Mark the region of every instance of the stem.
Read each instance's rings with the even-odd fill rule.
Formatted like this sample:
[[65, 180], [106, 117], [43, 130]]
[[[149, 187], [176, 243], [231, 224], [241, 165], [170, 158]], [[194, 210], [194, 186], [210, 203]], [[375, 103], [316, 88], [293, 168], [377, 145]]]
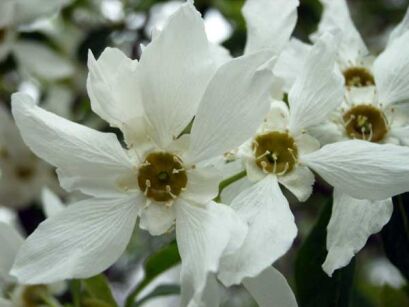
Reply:
[[244, 170], [220, 182], [219, 187], [219, 192], [217, 196], [214, 200], [214, 201], [219, 202], [221, 201], [221, 194], [225, 188], [237, 181], [245, 177], [247, 173], [246, 170]]
[[74, 306], [77, 307], [81, 307], [80, 290], [81, 292], [81, 281], [79, 280], [71, 280], [70, 285], [70, 289]]

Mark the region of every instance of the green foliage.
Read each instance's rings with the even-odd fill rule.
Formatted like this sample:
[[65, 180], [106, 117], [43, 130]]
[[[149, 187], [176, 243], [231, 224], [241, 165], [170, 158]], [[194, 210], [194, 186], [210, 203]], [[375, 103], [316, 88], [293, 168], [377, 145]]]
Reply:
[[297, 257], [295, 267], [295, 277], [297, 292], [297, 296], [300, 307], [345, 307], [350, 306], [350, 300], [354, 274], [355, 265], [353, 261], [346, 267], [335, 272], [332, 278], [328, 277], [321, 267], [325, 259], [327, 253], [326, 248], [326, 228], [331, 215], [332, 204], [330, 201], [323, 209], [319, 219], [301, 248]]
[[394, 207], [392, 216], [389, 222], [383, 229], [381, 233], [385, 254], [389, 259], [400, 271], [405, 278], [409, 281], [409, 192], [395, 197], [393, 199]]
[[156, 287], [154, 290], [144, 297], [134, 304], [133, 307], [136, 307], [141, 306], [147, 301], [153, 298], [164, 296], [179, 294], [180, 292], [180, 287], [179, 285], [169, 284], [164, 284], [166, 285], [161, 285]]
[[[103, 274], [99, 274], [99, 275], [83, 280], [83, 285], [85, 290], [91, 298], [84, 301], [91, 301], [97, 303], [95, 301], [104, 302], [104, 306], [116, 307], [117, 305], [115, 300], [111, 292], [107, 278]], [[100, 306], [99, 304], [94, 306]], [[95, 305], [90, 305], [93, 306]]]
[[400, 307], [409, 306], [409, 299], [406, 293], [400, 289], [396, 289], [389, 286], [384, 286], [381, 293], [381, 307]]
[[181, 261], [176, 242], [172, 242], [172, 243], [165, 247], [161, 249], [147, 258], [144, 265], [144, 269], [145, 275], [142, 281], [139, 283], [128, 297], [126, 304], [127, 307], [131, 307], [134, 303], [137, 296], [150, 282], [162, 273], [178, 264]]

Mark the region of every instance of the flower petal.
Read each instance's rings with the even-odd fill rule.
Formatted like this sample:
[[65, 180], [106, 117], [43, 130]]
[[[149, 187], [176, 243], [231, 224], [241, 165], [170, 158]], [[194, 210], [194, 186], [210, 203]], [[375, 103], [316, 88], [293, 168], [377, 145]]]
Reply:
[[111, 133], [102, 133], [69, 121], [42, 109], [35, 105], [31, 98], [25, 94], [17, 93], [12, 96], [13, 114], [24, 140], [31, 150], [43, 159], [57, 167], [61, 185], [69, 191], [78, 190], [90, 195], [100, 195], [117, 193], [116, 180], [121, 176], [129, 173], [132, 165], [125, 151], [121, 146], [115, 135]]
[[202, 167], [190, 170], [187, 172], [188, 176], [188, 184], [185, 192], [183, 192], [182, 196], [184, 199], [199, 203], [208, 203], [218, 195], [219, 188], [219, 184], [222, 179], [222, 177], [219, 170], [211, 166], [206, 167]]
[[389, 45], [394, 41], [401, 36], [406, 32], [409, 30], [409, 8], [408, 8], [405, 15], [403, 19], [394, 29], [390, 34], [388, 42], [388, 46]]
[[190, 150], [187, 157], [192, 163], [216, 157], [239, 146], [253, 135], [267, 113], [269, 108], [269, 92], [272, 81], [272, 73], [265, 67], [259, 68], [271, 59], [271, 52], [260, 52], [235, 59], [222, 66], [210, 82], [201, 102], [192, 128]]
[[313, 35], [313, 39], [319, 35], [334, 30], [341, 31], [340, 35], [340, 43], [338, 53], [343, 65], [345, 66], [357, 64], [358, 61], [364, 56], [368, 54], [367, 48], [362, 38], [356, 28], [351, 18], [346, 0], [320, 0], [323, 5], [324, 9], [318, 29], [317, 33]]
[[382, 54], [378, 56], [374, 63], [374, 74], [379, 96], [379, 101], [384, 104], [390, 104], [409, 99], [409, 55], [401, 50], [408, 50], [409, 46], [409, 30], [407, 32], [395, 40], [390, 44]]
[[109, 267], [118, 259], [125, 249], [133, 232], [138, 212], [138, 206], [135, 202], [135, 195], [116, 199], [88, 199], [69, 206], [60, 213], [46, 220], [37, 229], [25, 242], [19, 252], [11, 273], [18, 278], [19, 282], [30, 284], [46, 284], [66, 279], [81, 278], [87, 278], [100, 273]]
[[287, 200], [282, 193], [277, 180], [275, 176], [269, 175], [248, 189], [239, 194], [233, 201], [231, 206], [237, 213], [249, 226], [249, 231], [243, 245], [234, 254], [223, 256], [220, 268], [219, 279], [227, 286], [240, 283], [245, 277], [255, 277], [289, 250], [297, 233], [297, 228]]
[[307, 57], [311, 50], [312, 46], [301, 41], [293, 37], [281, 53], [278, 58], [274, 70], [275, 75], [279, 77], [284, 80], [284, 89], [287, 93], [290, 90], [294, 83], [302, 68]]
[[16, 255], [24, 240], [22, 236], [18, 233], [14, 227], [3, 222], [0, 222], [0, 247], [1, 245], [0, 254], [0, 278], [7, 278], [11, 268], [15, 260]]
[[198, 105], [209, 81], [217, 67], [214, 62], [205, 31], [203, 21], [190, 1], [181, 6], [169, 19], [167, 25], [143, 51], [139, 66], [140, 70], [139, 83], [141, 88], [144, 108], [147, 116], [155, 132], [157, 142], [163, 147], [167, 146], [173, 139], [177, 137], [190, 122], [196, 113]]
[[212, 202], [204, 206], [200, 206], [181, 201], [177, 203], [176, 210], [177, 217], [176, 224], [176, 236], [180, 254], [182, 259], [181, 283], [182, 287], [182, 306], [190, 306], [188, 307], [200, 306], [204, 299], [203, 296], [209, 273], [215, 273], [218, 271], [220, 259], [223, 254], [231, 252], [235, 250], [241, 245], [246, 234], [247, 228], [231, 208], [225, 205]]
[[397, 127], [399, 128], [392, 127], [392, 129], [390, 131], [390, 135], [397, 137], [402, 145], [409, 146], [409, 126], [405, 126], [403, 127]]
[[89, 73], [87, 81], [87, 89], [91, 99], [91, 106], [93, 111], [113, 126], [123, 128], [123, 124], [127, 124], [132, 119], [143, 116], [143, 109], [140, 90], [136, 74], [138, 73], [138, 62], [129, 58], [118, 49], [114, 48], [106, 48], [96, 61], [91, 51], [89, 51], [88, 58], [88, 63]]
[[282, 49], [289, 40], [292, 33], [295, 27], [297, 19], [297, 8], [299, 5], [299, 0], [277, 0], [273, 1], [269, 0], [247, 0], [244, 5], [242, 10], [247, 26], [247, 41], [245, 49], [245, 54], [247, 54], [265, 49], [272, 49], [277, 55]]
[[13, 21], [14, 14], [15, 10], [15, 0], [2, 0], [0, 4], [0, 28], [5, 28], [10, 25]]
[[55, 215], [64, 210], [66, 206], [62, 203], [61, 199], [53, 192], [48, 188], [46, 186], [42, 191], [42, 199], [43, 209], [47, 217], [50, 217]]
[[28, 41], [18, 40], [20, 41], [14, 43], [13, 48], [14, 54], [22, 67], [22, 69], [35, 76], [41, 79], [48, 80], [56, 80], [70, 77], [74, 72], [74, 67], [68, 60], [44, 45]]
[[307, 128], [323, 121], [342, 103], [343, 95], [343, 78], [338, 71], [334, 70], [335, 66], [336, 46], [335, 39], [331, 34], [326, 34], [320, 38], [312, 48], [304, 63], [304, 67], [301, 70], [294, 84], [289, 93], [290, 115], [290, 122], [289, 127], [293, 134], [297, 134]]
[[16, 0], [15, 22], [20, 23], [28, 23], [36, 20], [37, 19], [49, 17], [56, 13], [65, 5], [70, 2], [66, 0], [32, 0], [28, 1], [24, 0]]
[[383, 200], [389, 197], [405, 192], [409, 190], [409, 148], [390, 144], [375, 144], [370, 142], [357, 140], [349, 140], [326, 145], [319, 150], [302, 157], [304, 164], [311, 168], [321, 176], [330, 184], [336, 188], [356, 198], [362, 199]]
[[380, 231], [385, 224], [389, 221], [393, 210], [392, 198], [379, 201], [361, 200], [353, 198], [337, 189], [334, 189], [334, 204], [330, 221], [327, 228], [327, 246], [328, 254], [323, 265], [324, 271], [331, 277], [334, 271], [347, 265], [356, 253], [363, 248], [369, 236]]
[[307, 200], [313, 192], [313, 186], [315, 181], [315, 177], [313, 173], [306, 166], [298, 165], [294, 170], [287, 174], [278, 178], [279, 182], [287, 188], [290, 192], [296, 196], [298, 200], [302, 202]]
[[259, 275], [253, 278], [246, 278], [243, 282], [244, 287], [248, 290], [257, 303], [259, 307], [298, 307], [294, 294], [286, 279], [279, 271], [272, 267], [266, 269]]
[[[171, 229], [175, 225], [176, 213], [174, 207], [168, 207], [161, 203], [152, 203], [145, 208], [141, 209], [140, 220], [140, 228], [148, 231], [151, 235], [155, 236], [163, 234]], [[142, 201], [146, 202], [146, 198]]]

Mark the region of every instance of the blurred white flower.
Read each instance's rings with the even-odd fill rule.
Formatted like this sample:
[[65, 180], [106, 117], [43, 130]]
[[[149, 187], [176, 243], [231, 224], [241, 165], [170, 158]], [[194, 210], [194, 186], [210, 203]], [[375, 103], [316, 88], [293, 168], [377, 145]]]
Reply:
[[22, 208], [31, 204], [32, 202], [40, 200], [41, 190], [46, 184], [58, 192], [58, 182], [52, 166], [37, 158], [24, 143], [16, 126], [8, 111], [4, 107], [0, 107], [0, 168], [2, 171], [2, 175], [0, 179], [0, 205], [13, 208]]
[[19, 64], [19, 69], [41, 79], [50, 80], [64, 78], [70, 76], [73, 72], [73, 68], [70, 62], [54, 51], [43, 45], [34, 41], [24, 40], [19, 38], [20, 26], [30, 23], [39, 19], [49, 17], [59, 11], [69, 1], [63, 0], [32, 0], [28, 1], [22, 0], [4, 0], [0, 2], [0, 61], [2, 61], [12, 52], [16, 58]]
[[[402, 22], [392, 32], [386, 49], [376, 58], [371, 56], [363, 40], [353, 23], [345, 0], [321, 0], [324, 6], [324, 12], [317, 33], [311, 38], [316, 39], [319, 35], [328, 31], [336, 33], [339, 38], [339, 45], [337, 58], [338, 70], [344, 75], [345, 101], [331, 116], [329, 121], [311, 129], [311, 133], [324, 144], [350, 139], [356, 139], [367, 141], [367, 145], [356, 143], [362, 150], [371, 151], [377, 148], [368, 142], [409, 145], [409, 110], [407, 102], [409, 98], [409, 54], [401, 51], [409, 49], [409, 10]], [[385, 193], [382, 188], [366, 195], [335, 186], [332, 216], [328, 226], [327, 248], [329, 253], [322, 268], [331, 276], [333, 271], [348, 264], [351, 259], [364, 245], [371, 234], [379, 232], [390, 219], [393, 209], [391, 196], [407, 191], [409, 188], [394, 190], [392, 186], [389, 193]], [[278, 62], [278, 74], [287, 78], [287, 84], [291, 84], [300, 69], [293, 63], [303, 63], [311, 47], [294, 39]], [[389, 145], [383, 148], [384, 162], [389, 171], [403, 172], [408, 162], [404, 157], [408, 153], [406, 148]], [[406, 175], [402, 174], [389, 177], [387, 173], [379, 174], [373, 169], [364, 174], [362, 169], [356, 169], [356, 175], [360, 177], [368, 176], [368, 183], [373, 182], [373, 187], [377, 186], [375, 182], [393, 180]], [[362, 163], [370, 163], [359, 153], [351, 150], [350, 154], [356, 155], [355, 159], [362, 159]], [[360, 188], [357, 182], [356, 190]], [[327, 175], [322, 177], [328, 179]]]
[[[36, 106], [27, 95], [17, 94], [13, 95], [13, 113], [25, 141], [35, 153], [56, 166], [61, 185], [68, 191], [79, 190], [91, 198], [70, 206], [61, 213], [45, 221], [24, 244], [13, 268], [13, 274], [26, 283], [47, 283], [68, 278], [82, 278], [95, 275], [112, 265], [123, 252], [131, 236], [137, 217], [140, 217], [140, 227], [157, 236], [175, 228], [178, 245], [182, 260], [182, 305], [196, 306], [204, 299], [202, 294], [213, 289], [205, 289], [208, 273], [218, 271], [220, 257], [238, 248], [244, 238], [247, 228], [230, 207], [211, 201], [218, 193], [219, 175], [205, 161], [220, 155], [241, 144], [253, 134], [268, 109], [268, 97], [272, 76], [263, 66], [271, 57], [270, 52], [262, 52], [232, 60], [219, 68], [213, 61], [213, 54], [206, 36], [202, 19], [190, 1], [181, 7], [168, 21], [166, 26], [143, 51], [140, 62], [130, 60], [118, 50], [107, 48], [97, 62], [90, 53], [88, 88], [93, 110], [112, 125], [122, 130], [127, 147], [125, 151], [114, 134], [99, 132], [63, 119]], [[195, 120], [189, 135], [181, 135], [194, 116]]]

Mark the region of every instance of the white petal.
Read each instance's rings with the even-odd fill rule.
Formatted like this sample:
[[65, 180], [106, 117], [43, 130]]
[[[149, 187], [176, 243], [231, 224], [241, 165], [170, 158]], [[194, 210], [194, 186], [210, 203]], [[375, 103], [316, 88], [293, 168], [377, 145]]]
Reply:
[[41, 44], [32, 42], [20, 40], [13, 45], [13, 50], [23, 70], [41, 79], [48, 80], [53, 80], [66, 78], [71, 76], [74, 72], [73, 66], [68, 60], [49, 48]]
[[[149, 206], [141, 210], [140, 221], [139, 225], [141, 229], [147, 230], [150, 234], [155, 236], [160, 235], [170, 230], [175, 224], [176, 215], [174, 207], [168, 207], [161, 203], [151, 203]], [[142, 201], [146, 202], [146, 199]]]
[[208, 203], [218, 195], [219, 185], [222, 179], [220, 171], [215, 168], [210, 166], [211, 167], [199, 167], [195, 169], [190, 170], [187, 172], [188, 178], [188, 182], [185, 193], [184, 191], [182, 195], [184, 199], [199, 203]]
[[397, 128], [393, 127], [392, 128], [390, 131], [390, 135], [397, 137], [402, 145], [409, 146], [409, 126], [403, 126], [405, 127], [401, 127]]
[[354, 197], [361, 199], [382, 200], [409, 190], [409, 148], [390, 144], [375, 144], [370, 142], [357, 140], [350, 140], [326, 145], [319, 150], [307, 155], [303, 156], [303, 162], [326, 180], [329, 184]]
[[379, 55], [374, 64], [374, 74], [379, 96], [379, 101], [384, 104], [390, 104], [409, 99], [409, 54], [401, 50], [409, 50], [409, 30], [392, 43], [391, 43], [381, 55]]
[[252, 136], [268, 111], [269, 105], [269, 92], [272, 81], [272, 73], [265, 67], [259, 68], [271, 59], [271, 52], [260, 52], [234, 59], [221, 67], [211, 81], [200, 104], [191, 132], [191, 143], [189, 155], [189, 160], [195, 162], [210, 159], [236, 148]]
[[139, 82], [141, 87], [144, 107], [147, 116], [154, 129], [156, 136], [156, 140], [161, 146], [165, 146], [178, 136], [194, 117], [201, 98], [211, 77], [217, 68], [212, 59], [212, 52], [209, 47], [202, 19], [192, 4], [188, 2], [181, 6], [178, 11], [169, 18], [167, 25], [143, 51], [139, 66], [140, 70], [140, 78]]
[[298, 307], [294, 294], [286, 279], [279, 271], [272, 267], [266, 269], [259, 275], [253, 278], [248, 278], [243, 281], [244, 286], [256, 301], [259, 307]]
[[53, 216], [65, 209], [65, 206], [59, 197], [47, 187], [44, 187], [42, 191], [42, 197], [43, 209], [45, 213], [46, 216], [49, 217]]
[[85, 200], [69, 206], [65, 210], [42, 223], [32, 235], [28, 237], [19, 252], [11, 273], [22, 283], [35, 284], [46, 284], [66, 279], [81, 278], [87, 278], [100, 273], [109, 267], [119, 258], [125, 249], [133, 232], [139, 207], [135, 202], [135, 195], [116, 199], [93, 199]]
[[24, 140], [31, 150], [43, 159], [57, 167], [61, 185], [66, 189], [70, 191], [78, 189], [92, 195], [108, 194], [116, 192], [116, 181], [120, 176], [128, 174], [132, 166], [128, 157], [114, 134], [99, 132], [69, 121], [42, 109], [35, 105], [29, 96], [18, 93], [12, 96], [13, 106], [13, 114]]
[[274, 68], [274, 73], [279, 77], [284, 80], [284, 88], [287, 93], [290, 90], [302, 68], [307, 57], [311, 50], [312, 46], [301, 41], [293, 37], [278, 57], [277, 62]]
[[297, 146], [299, 155], [304, 155], [315, 151], [319, 149], [320, 148], [320, 144], [318, 140], [310, 135], [305, 133], [304, 133], [295, 137], [295, 141]]
[[287, 174], [283, 176], [279, 177], [279, 182], [287, 188], [290, 192], [296, 196], [298, 200], [302, 202], [308, 199], [312, 193], [315, 180], [315, 176], [306, 166], [299, 165], [294, 168], [294, 170]]
[[37, 19], [43, 18], [52, 17], [52, 15], [57, 13], [64, 6], [70, 2], [67, 0], [29, 0], [31, 1], [23, 0], [16, 0], [16, 14], [15, 18], [16, 22], [21, 23], [26, 23], [31, 22]]
[[238, 251], [233, 254], [223, 257], [220, 268], [219, 279], [227, 286], [238, 284], [246, 277], [255, 277], [289, 250], [297, 233], [297, 228], [287, 200], [282, 193], [275, 176], [269, 175], [248, 189], [239, 194], [233, 201], [231, 206], [237, 213], [249, 226], [249, 231], [243, 244]]
[[312, 135], [319, 141], [321, 145], [325, 145], [327, 144], [336, 142], [347, 139], [347, 138], [344, 133], [345, 132], [345, 128], [331, 121], [328, 121], [312, 127], [308, 129], [309, 133]]
[[1, 245], [0, 254], [0, 282], [2, 278], [7, 278], [10, 270], [15, 260], [15, 258], [20, 247], [24, 240], [21, 235], [17, 232], [15, 228], [3, 222], [0, 222], [0, 247]]
[[317, 33], [315, 37], [326, 32], [335, 30], [340, 31], [338, 39], [340, 40], [340, 45], [338, 51], [344, 66], [347, 65], [356, 64], [359, 59], [368, 54], [367, 48], [363, 40], [354, 25], [350, 15], [347, 3], [345, 0], [320, 0], [324, 7], [324, 9], [318, 29]]
[[394, 29], [390, 34], [388, 44], [389, 46], [394, 41], [401, 36], [406, 32], [409, 30], [409, 8], [408, 8], [405, 15], [403, 19]]
[[247, 0], [244, 5], [242, 10], [247, 26], [247, 41], [245, 50], [245, 54], [259, 51], [263, 49], [272, 49], [277, 55], [289, 40], [297, 21], [297, 8], [299, 4], [299, 0], [277, 0], [273, 1], [269, 0]]
[[15, 0], [2, 0], [0, 4], [0, 28], [5, 28], [11, 24], [14, 20], [15, 4]]
[[113, 126], [123, 128], [123, 124], [127, 124], [132, 119], [143, 116], [143, 109], [140, 90], [137, 79], [138, 67], [138, 62], [129, 58], [118, 49], [114, 48], [106, 48], [97, 61], [89, 50], [88, 59], [88, 63], [89, 73], [87, 81], [87, 87], [91, 100], [91, 106], [93, 111]]
[[176, 209], [177, 215], [176, 234], [179, 250], [182, 260], [181, 284], [182, 286], [182, 306], [187, 306], [191, 307], [200, 306], [202, 301], [207, 279], [209, 273], [217, 273], [219, 266], [219, 262], [222, 255], [236, 250], [242, 243], [247, 231], [247, 228], [230, 207], [212, 202], [205, 206], [199, 206], [183, 202], [178, 202]]
[[290, 129], [294, 135], [313, 125], [318, 124], [326, 119], [334, 109], [342, 103], [343, 95], [343, 78], [338, 71], [334, 69], [335, 65], [336, 47], [335, 38], [329, 34], [325, 34], [321, 39], [316, 42], [304, 63], [304, 66], [301, 71], [289, 93], [290, 115]]
[[0, 307], [14, 307], [13, 303], [11, 301], [0, 297]]
[[353, 198], [335, 188], [334, 193], [334, 203], [331, 218], [327, 228], [327, 246], [328, 254], [323, 265], [324, 271], [331, 277], [334, 271], [347, 265], [355, 254], [363, 248], [369, 236], [380, 231], [385, 224], [389, 221], [393, 210], [392, 198], [379, 201], [361, 200]]
[[287, 130], [288, 126], [289, 116], [289, 111], [288, 107], [286, 103], [282, 101], [274, 101], [271, 103], [271, 107], [269, 112], [263, 124], [262, 129], [264, 130], [282, 131]]

